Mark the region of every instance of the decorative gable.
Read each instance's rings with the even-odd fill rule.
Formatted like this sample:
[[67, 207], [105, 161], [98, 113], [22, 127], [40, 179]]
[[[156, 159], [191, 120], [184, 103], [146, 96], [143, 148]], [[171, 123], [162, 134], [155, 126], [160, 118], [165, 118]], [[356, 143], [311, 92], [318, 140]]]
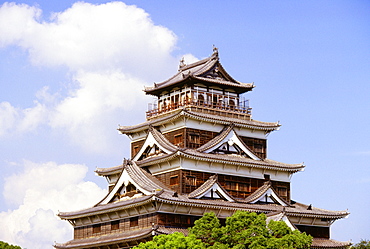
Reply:
[[210, 141], [206, 144], [197, 149], [203, 153], [222, 154], [239, 155], [243, 156], [248, 157], [255, 160], [262, 160], [252, 152], [244, 143], [239, 137], [233, 129], [231, 125], [221, 133], [221, 134]]
[[190, 193], [188, 197], [190, 198], [201, 199], [221, 199], [226, 200], [231, 202], [235, 202], [235, 199], [230, 195], [228, 193], [219, 183], [217, 177], [217, 175], [213, 175], [215, 176], [212, 176], [204, 183], [197, 189]]
[[151, 195], [157, 191], [164, 190], [168, 190], [166, 186], [165, 186], [156, 178], [137, 166], [135, 162], [125, 160], [122, 173], [120, 174], [119, 178], [113, 188], [108, 194], [98, 205], [111, 203], [137, 197], [144, 195]]
[[139, 151], [132, 160], [137, 161], [144, 159], [148, 157], [165, 154], [169, 154], [177, 150], [177, 147], [169, 142], [160, 132], [151, 127], [150, 126], [149, 132], [145, 141], [143, 145]]
[[276, 193], [272, 187], [270, 181], [268, 181], [248, 197], [244, 200], [248, 203], [257, 204], [276, 204], [284, 206], [289, 206], [289, 204]]

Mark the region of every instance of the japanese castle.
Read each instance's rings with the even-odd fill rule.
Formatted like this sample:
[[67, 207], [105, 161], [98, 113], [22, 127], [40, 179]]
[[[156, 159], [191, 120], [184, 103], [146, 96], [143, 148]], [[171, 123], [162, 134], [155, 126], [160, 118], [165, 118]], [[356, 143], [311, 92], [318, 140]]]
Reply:
[[342, 242], [330, 239], [330, 227], [334, 221], [346, 217], [349, 213], [345, 211], [330, 211], [291, 200], [291, 177], [304, 169], [305, 165], [283, 163], [267, 158], [267, 135], [280, 127], [279, 122], [263, 122], [252, 119], [251, 108], [244, 96], [256, 86], [252, 83], [241, 83], [230, 76], [221, 64], [217, 48], [214, 48], [213, 54], [207, 58], [188, 65], [182, 59], [177, 73], [167, 80], [144, 89], [145, 93], [157, 97], [146, 113], [146, 122], [131, 126], [119, 126], [118, 131], [131, 139], [131, 159], [123, 159], [123, 164], [107, 168], [97, 168], [95, 173], [107, 179], [109, 191], [106, 196], [93, 207], [73, 212], [60, 212], [58, 216], [72, 225], [74, 229], [73, 239], [65, 243], [57, 243], [53, 246], [58, 249], [108, 249], [129, 248], [152, 239], [155, 235], [181, 232], [186, 235], [190, 226], [206, 212], [214, 212], [222, 221], [238, 210], [267, 214], [268, 219], [284, 220], [291, 229], [297, 229], [313, 236], [312, 248], [348, 248], [351, 242]]

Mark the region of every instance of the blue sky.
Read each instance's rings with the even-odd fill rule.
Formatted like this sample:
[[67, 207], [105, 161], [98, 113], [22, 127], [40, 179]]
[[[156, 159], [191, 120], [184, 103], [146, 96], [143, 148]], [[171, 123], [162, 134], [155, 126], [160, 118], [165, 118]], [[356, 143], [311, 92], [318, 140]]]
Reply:
[[76, 3], [72, 1], [44, 1], [1, 2], [0, 13], [0, 190], [0, 226], [0, 239], [29, 248], [49, 248], [53, 241], [63, 242], [73, 238], [70, 225], [55, 218], [56, 212], [78, 209], [95, 204], [107, 190], [105, 180], [94, 175], [95, 168], [119, 165], [129, 154], [129, 140], [116, 131], [119, 124], [128, 125], [143, 122], [150, 97], [144, 96], [142, 88], [164, 80], [176, 73], [179, 60], [182, 56], [189, 62], [212, 55], [212, 44], [218, 47], [222, 64], [233, 77], [242, 82], [255, 82], [256, 88], [248, 94], [254, 119], [271, 122], [280, 121], [282, 128], [268, 136], [268, 158], [288, 163], [305, 163], [306, 169], [292, 177], [292, 196], [294, 200], [331, 210], [349, 210], [349, 217], [333, 223], [331, 237], [343, 241], [369, 239], [370, 173], [368, 164], [370, 157], [370, 97], [370, 10], [368, 1], [205, 1], [127, 1], [123, 2], [91, 1]]

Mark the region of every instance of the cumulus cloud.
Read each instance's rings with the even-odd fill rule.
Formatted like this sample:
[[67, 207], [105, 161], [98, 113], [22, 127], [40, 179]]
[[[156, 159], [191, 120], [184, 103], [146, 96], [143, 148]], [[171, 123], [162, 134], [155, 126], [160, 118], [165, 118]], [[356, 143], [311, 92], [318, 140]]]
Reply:
[[50, 18], [45, 19], [41, 9], [24, 4], [4, 3], [0, 8], [0, 47], [15, 46], [27, 51], [30, 61], [35, 65], [45, 67], [64, 67], [68, 69], [70, 82], [64, 85], [68, 93], [55, 98], [56, 93], [50, 94], [46, 89], [41, 89], [32, 107], [23, 109], [14, 107], [8, 102], [0, 102], [0, 136], [13, 132], [18, 134], [36, 129], [41, 125], [48, 125], [52, 128], [66, 130], [72, 141], [76, 142], [84, 148], [97, 152], [109, 151], [109, 140], [104, 131], [115, 129], [119, 122], [124, 122], [121, 117], [124, 112], [129, 118], [131, 112], [138, 113], [135, 107], [140, 106], [143, 114], [146, 101], [142, 90], [145, 85], [150, 85], [157, 79], [162, 80], [163, 75], [169, 75], [175, 71], [178, 58], [171, 55], [175, 47], [177, 38], [173, 32], [163, 26], [155, 25], [145, 11], [135, 6], [130, 6], [120, 2], [113, 2], [97, 5], [81, 2], [77, 2], [65, 11], [52, 14]]
[[83, 208], [89, 207], [95, 204], [106, 194], [106, 190], [102, 190], [95, 183], [83, 181], [87, 171], [87, 166], [76, 164], [65, 164], [59, 165], [54, 162], [40, 163], [36, 163], [28, 161], [24, 161], [22, 165], [24, 171], [12, 175], [6, 178], [4, 184], [4, 190], [3, 194], [9, 205], [16, 205], [16, 209], [0, 213], [0, 236], [3, 240], [29, 248], [41, 249], [46, 248], [51, 248], [53, 241], [66, 241], [71, 239], [72, 227], [66, 222], [62, 221], [56, 216], [58, 210], [65, 211], [77, 210]]

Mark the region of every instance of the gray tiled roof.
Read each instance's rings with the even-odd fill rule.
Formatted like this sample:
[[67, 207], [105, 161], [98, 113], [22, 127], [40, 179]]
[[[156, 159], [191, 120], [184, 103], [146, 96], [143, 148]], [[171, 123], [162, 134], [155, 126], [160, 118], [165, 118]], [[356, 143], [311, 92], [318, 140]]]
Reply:
[[[266, 181], [263, 185], [254, 192], [244, 200], [245, 202], [250, 203], [255, 201], [261, 197], [265, 194], [267, 190], [271, 188], [272, 191], [278, 196], [279, 196], [273, 188], [272, 189], [271, 181]], [[280, 198], [280, 200], [288, 206], [290, 205], [290, 204], [286, 202], [283, 198]]]
[[73, 249], [80, 248], [88, 248], [102, 246], [114, 243], [122, 243], [127, 242], [134, 241], [152, 236], [153, 228], [144, 228], [146, 229], [131, 230], [118, 233], [114, 233], [100, 236], [90, 237], [82, 239], [75, 239], [68, 242], [62, 244], [58, 244], [54, 245], [55, 248], [60, 249], [75, 248]]
[[130, 163], [125, 166], [125, 168], [130, 176], [133, 180], [133, 181], [139, 185], [144, 189], [150, 192], [152, 192], [158, 190], [166, 190], [172, 193], [174, 192], [171, 190], [154, 176], [142, 169], [142, 168], [138, 167], [134, 161], [131, 161]]
[[149, 125], [155, 126], [159, 126], [176, 120], [181, 118], [186, 117], [192, 118], [196, 120], [205, 121], [219, 124], [224, 125], [228, 125], [233, 124], [237, 127], [247, 128], [259, 130], [269, 131], [273, 131], [278, 129], [281, 125], [277, 122], [265, 122], [254, 120], [250, 120], [227, 117], [188, 110], [186, 107], [184, 107], [175, 110], [169, 114], [158, 118], [152, 119], [148, 121], [135, 125], [129, 126], [119, 126], [118, 130], [123, 134], [131, 134], [137, 132], [143, 131], [149, 129]]
[[120, 173], [122, 171], [123, 167], [122, 163], [121, 165], [105, 168], [96, 168], [95, 173], [101, 176], [108, 175], [117, 174], [115, 173]]
[[152, 134], [155, 140], [162, 146], [168, 150], [174, 152], [178, 150], [180, 148], [168, 141], [168, 140], [163, 134], [156, 129], [151, 126], [149, 129], [149, 130]]
[[[228, 74], [219, 61], [218, 53], [214, 53], [212, 56], [207, 58], [185, 66], [181, 67], [177, 73], [166, 81], [159, 83], [154, 83], [154, 87], [146, 87], [144, 91], [148, 94], [154, 94], [158, 93], [158, 90], [175, 85], [190, 78], [196, 79], [202, 81], [210, 82], [214, 84], [231, 86], [235, 89], [236, 88], [240, 89], [239, 92], [245, 92], [250, 90], [254, 87], [253, 83], [242, 83], [234, 79]], [[209, 72], [213, 71], [216, 67], [223, 77], [213, 78]]]
[[338, 241], [332, 239], [318, 238], [313, 238], [311, 248], [315, 249], [324, 248], [332, 248], [341, 249], [348, 248], [352, 243], [348, 241], [344, 242]]
[[197, 151], [202, 152], [206, 151], [206, 150], [211, 148], [215, 145], [219, 143], [224, 139], [226, 138], [228, 134], [232, 131], [233, 125], [230, 125], [224, 128], [224, 129], [219, 135], [212, 139], [208, 142], [196, 149]]
[[195, 190], [190, 193], [189, 193], [188, 197], [191, 198], [195, 198], [203, 194], [209, 190], [217, 181], [217, 175], [213, 175], [199, 187]]

